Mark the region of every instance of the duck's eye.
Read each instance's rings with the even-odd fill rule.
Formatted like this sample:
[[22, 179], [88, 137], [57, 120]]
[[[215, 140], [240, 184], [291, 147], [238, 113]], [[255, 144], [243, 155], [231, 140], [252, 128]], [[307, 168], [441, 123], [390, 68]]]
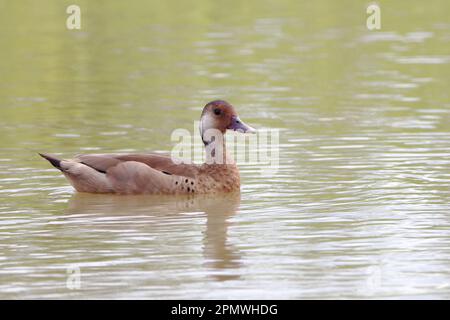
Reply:
[[222, 109], [217, 108], [215, 109], [214, 110], [215, 115], [220, 115], [222, 111], [220, 110]]

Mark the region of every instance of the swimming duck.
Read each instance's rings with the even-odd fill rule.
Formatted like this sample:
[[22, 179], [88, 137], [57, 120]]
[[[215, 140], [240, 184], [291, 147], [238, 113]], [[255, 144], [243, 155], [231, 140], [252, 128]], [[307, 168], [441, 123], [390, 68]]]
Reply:
[[226, 152], [224, 135], [228, 129], [252, 134], [255, 130], [240, 120], [233, 106], [227, 102], [220, 99], [207, 103], [203, 109], [200, 120], [200, 134], [206, 150], [206, 163], [200, 165], [185, 163], [178, 159], [174, 159], [169, 156], [158, 154], [97, 154], [79, 155], [69, 160], [60, 159], [46, 154], [39, 154], [62, 172], [76, 190], [80, 192], [97, 193], [140, 194], [199, 194], [237, 191], [240, 187], [240, 180], [239, 171], [234, 161]]

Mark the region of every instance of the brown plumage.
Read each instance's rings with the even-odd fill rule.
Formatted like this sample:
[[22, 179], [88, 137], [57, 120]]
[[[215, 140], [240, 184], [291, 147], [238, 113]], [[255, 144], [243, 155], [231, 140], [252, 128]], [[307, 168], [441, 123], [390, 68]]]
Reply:
[[226, 153], [224, 135], [227, 129], [236, 130], [244, 132], [254, 132], [254, 129], [246, 125], [238, 117], [232, 105], [223, 100], [217, 100], [209, 103], [204, 107], [200, 121], [200, 133], [206, 148], [207, 160], [203, 165], [187, 164], [165, 155], [155, 154], [102, 154], [80, 155], [70, 160], [61, 160], [46, 154], [39, 154], [61, 171], [77, 191], [93, 193], [144, 194], [201, 194], [219, 192], [228, 192], [238, 190], [240, 186], [240, 180], [238, 168], [232, 159]]

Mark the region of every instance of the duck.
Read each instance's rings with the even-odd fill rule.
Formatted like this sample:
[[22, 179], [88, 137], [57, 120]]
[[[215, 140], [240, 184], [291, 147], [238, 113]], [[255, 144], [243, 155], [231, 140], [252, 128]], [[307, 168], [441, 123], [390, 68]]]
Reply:
[[234, 160], [226, 150], [224, 135], [230, 130], [246, 133], [256, 133], [255, 129], [243, 122], [232, 105], [225, 100], [215, 100], [206, 104], [202, 111], [199, 124], [199, 129], [206, 153], [206, 161], [202, 164], [195, 164], [177, 159], [167, 155], [157, 153], [105, 154], [80, 154], [71, 159], [60, 159], [52, 155], [43, 153], [38, 153], [64, 175], [76, 191], [84, 193], [125, 194], [168, 194], [172, 195], [185, 194], [202, 194], [226, 192], [232, 192], [240, 190], [240, 176], [238, 168]]

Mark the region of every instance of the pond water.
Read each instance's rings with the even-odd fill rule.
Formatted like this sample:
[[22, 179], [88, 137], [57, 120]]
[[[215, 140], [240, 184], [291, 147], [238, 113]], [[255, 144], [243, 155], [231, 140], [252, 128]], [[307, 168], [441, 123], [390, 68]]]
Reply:
[[[133, 298], [144, 299], [181, 298], [285, 299], [322, 298], [450, 298], [450, 26], [448, 1], [381, 1], [382, 30], [366, 30], [366, 3], [353, 1], [205, 1], [119, 1], [104, 3], [77, 1], [82, 13], [82, 30], [67, 30], [64, 2], [46, 1], [0, 1], [1, 40], [0, 75], [0, 298]], [[220, 98], [232, 102], [243, 120], [254, 127], [279, 129], [279, 168], [271, 177], [262, 176], [257, 164], [241, 165], [241, 193], [214, 197], [121, 196], [77, 194], [60, 173], [36, 154], [43, 151], [67, 157], [80, 153], [171, 151], [174, 144], [169, 137], [174, 129], [185, 128], [193, 132], [193, 124], [208, 101]], [[80, 289], [70, 285], [74, 275], [80, 275]]]

